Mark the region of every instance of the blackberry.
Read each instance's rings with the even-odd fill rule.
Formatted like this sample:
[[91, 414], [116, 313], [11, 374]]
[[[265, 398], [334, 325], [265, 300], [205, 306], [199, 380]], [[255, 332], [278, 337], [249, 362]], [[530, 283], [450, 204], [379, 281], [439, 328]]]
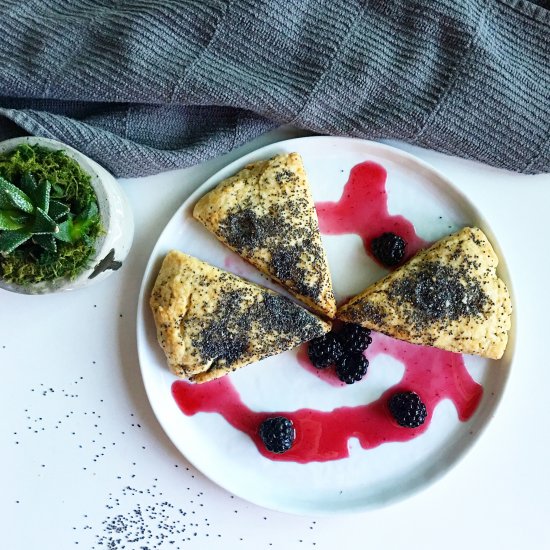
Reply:
[[338, 363], [336, 367], [336, 373], [339, 379], [347, 384], [353, 384], [353, 383], [361, 380], [366, 374], [369, 364], [368, 360], [364, 357], [362, 353], [357, 353], [344, 356]]
[[345, 325], [341, 332], [339, 334], [339, 338], [344, 348], [346, 354], [361, 353], [368, 348], [368, 346], [372, 343], [371, 332], [370, 330], [359, 325], [350, 323]]
[[310, 341], [308, 345], [308, 355], [310, 360], [315, 367], [319, 369], [323, 369], [337, 362], [343, 356], [343, 349], [340, 341], [334, 333], [330, 332], [323, 336]]
[[400, 426], [411, 428], [416, 428], [423, 424], [426, 418], [427, 414], [426, 406], [415, 392], [409, 391], [392, 394], [394, 395], [388, 400], [389, 411]]
[[403, 238], [391, 232], [387, 232], [371, 240], [371, 250], [376, 259], [386, 267], [395, 267], [401, 262], [404, 256], [405, 252], [406, 243]]
[[291, 420], [285, 417], [280, 416], [266, 419], [260, 426], [259, 431], [259, 435], [268, 451], [276, 453], [283, 453], [287, 451], [292, 447], [295, 437], [295, 431], [294, 426]]

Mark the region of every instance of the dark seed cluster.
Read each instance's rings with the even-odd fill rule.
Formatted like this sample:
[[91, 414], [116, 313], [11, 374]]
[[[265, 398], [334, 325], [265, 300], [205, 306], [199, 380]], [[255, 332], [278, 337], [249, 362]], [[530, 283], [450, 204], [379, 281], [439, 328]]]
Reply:
[[[24, 465], [26, 483], [12, 485], [15, 490], [19, 485], [23, 494], [16, 494], [13, 501], [14, 511], [24, 517], [53, 517], [51, 510], [44, 510], [40, 501], [32, 498], [41, 478], [58, 479], [59, 464], [55, 453], [64, 453], [62, 478], [63, 492], [51, 496], [51, 507], [59, 507], [59, 513], [70, 509], [69, 517], [81, 517], [74, 523], [65, 524], [62, 540], [55, 540], [59, 548], [154, 550], [202, 547], [215, 548], [249, 548], [251, 543], [244, 527], [242, 532], [226, 530], [228, 508], [232, 518], [241, 512], [247, 514], [236, 526], [263, 521], [269, 527], [255, 534], [255, 543], [263, 548], [277, 547], [270, 522], [273, 518], [263, 510], [243, 505], [231, 495], [214, 491], [215, 500], [209, 499], [201, 476], [195, 477], [193, 470], [183, 464], [161, 464], [153, 479], [150, 475], [153, 458], [145, 441], [150, 435], [143, 431], [138, 412], [124, 411], [124, 400], [118, 403], [119, 414], [112, 416], [113, 399], [120, 399], [116, 393], [97, 394], [97, 378], [103, 383], [111, 365], [83, 357], [79, 365], [80, 375], [65, 379], [63, 385], [44, 378], [34, 381], [23, 398], [24, 405], [10, 414], [20, 417], [6, 442], [12, 445], [4, 450]], [[311, 546], [316, 546], [315, 521], [304, 523], [296, 535]], [[109, 493], [102, 496], [100, 482], [92, 498], [85, 492], [90, 483], [105, 477], [111, 478]], [[0, 347], [0, 354], [9, 347], [4, 342]], [[278, 324], [286, 322], [275, 316]], [[48, 376], [45, 369], [41, 376]], [[171, 475], [165, 476], [167, 469]]]
[[271, 237], [279, 230], [276, 220], [273, 216], [259, 216], [250, 208], [246, 208], [230, 214], [220, 223], [220, 231], [223, 237], [227, 240], [228, 244], [234, 248], [240, 253], [248, 249], [263, 248]]
[[[51, 412], [48, 418], [44, 411], [44, 407], [40, 408], [38, 413], [29, 408], [24, 409], [27, 424], [26, 429], [28, 433], [51, 440], [58, 431], [64, 437], [69, 436], [68, 441], [74, 441], [74, 447], [81, 458], [79, 467], [84, 471], [93, 471], [96, 466], [116, 452], [116, 444], [131, 434], [131, 430], [141, 429], [141, 424], [135, 421], [134, 413], [129, 413], [128, 423], [115, 440], [112, 432], [106, 433], [102, 427], [103, 417], [102, 410], [104, 399], [99, 399], [94, 407], [84, 409], [75, 404], [80, 396], [77, 392], [79, 386], [85, 386], [84, 377], [80, 376], [72, 382], [70, 389], [50, 387], [43, 383], [31, 389], [31, 392], [47, 400], [56, 400], [58, 405], [54, 408], [58, 409], [62, 402], [66, 404], [61, 407], [63, 412], [52, 418]], [[24, 443], [25, 433], [14, 432], [16, 446]], [[85, 437], [80, 436], [85, 425]], [[41, 467], [47, 467], [47, 463]]]
[[419, 330], [432, 323], [439, 320], [455, 320], [465, 317], [474, 316], [483, 312], [488, 299], [481, 286], [479, 281], [469, 276], [467, 267], [457, 268], [437, 262], [425, 262], [417, 269], [412, 271], [408, 276], [394, 282], [388, 290], [388, 296], [392, 299], [397, 300], [406, 306], [407, 322]]
[[[120, 550], [125, 549], [156, 550], [191, 547], [200, 540], [212, 548], [222, 548], [226, 537], [219, 523], [225, 521], [225, 517], [217, 518], [217, 507], [210, 507], [199, 482], [189, 467], [179, 464], [172, 465], [182, 472], [179, 478], [181, 485], [176, 500], [164, 490], [162, 477], [143, 479], [139, 469], [140, 454], [146, 450], [135, 437], [129, 438], [133, 430], [139, 430], [141, 426], [134, 413], [127, 413], [127, 420], [122, 422], [122, 431], [113, 429], [113, 419], [105, 413], [104, 398], [98, 398], [95, 406], [82, 409], [81, 400], [87, 386], [86, 377], [78, 376], [66, 388], [41, 382], [31, 388], [29, 402], [23, 411], [26, 422], [24, 430], [14, 431], [12, 435], [16, 453], [28, 452], [27, 443], [37, 438], [44, 439], [44, 445], [51, 445], [55, 431], [66, 442], [63, 452], [74, 455], [74, 460], [68, 461], [67, 475], [72, 479], [78, 479], [78, 475], [88, 477], [98, 475], [96, 468], [101, 460], [107, 460], [115, 453], [119, 462], [121, 456], [128, 456], [126, 467], [113, 473], [112, 490], [105, 496], [103, 513], [92, 512], [95, 499], [76, 498], [79, 486], [67, 487], [66, 499], [74, 495], [74, 501], [82, 518], [81, 522], [66, 529], [69, 541], [58, 541], [60, 546], [66, 547], [71, 540], [76, 548]], [[45, 476], [52, 465], [46, 457], [36, 463], [37, 472], [27, 471], [30, 480], [33, 475]], [[313, 545], [313, 522], [310, 527], [304, 526], [303, 538]], [[247, 540], [243, 536], [228, 543], [232, 547], [247, 547]], [[227, 495], [228, 502], [234, 502], [234, 515], [241, 511], [233, 496]], [[23, 499], [17, 498], [14, 505], [22, 506]], [[122, 454], [116, 450], [121, 443], [124, 448]], [[275, 546], [266, 539], [263, 546]], [[91, 368], [101, 368], [92, 360]], [[265, 522], [271, 519], [261, 511]], [[64, 413], [52, 416], [53, 410]]]
[[297, 338], [308, 340], [320, 333], [320, 325], [314, 317], [305, 310], [298, 307], [286, 297], [266, 291], [261, 294], [260, 298], [247, 289], [240, 289], [228, 293], [223, 296], [213, 313], [195, 321], [200, 322], [193, 343], [204, 360], [214, 360], [212, 368], [230, 367], [250, 345], [249, 338], [253, 335], [255, 339], [255, 347], [262, 356], [270, 355], [273, 344], [270, 338], [276, 335], [277, 343], [283, 348], [287, 347]]
[[[322, 293], [325, 283], [325, 263], [323, 250], [317, 242], [318, 230], [314, 216], [310, 219], [305, 214], [310, 207], [306, 200], [295, 198], [288, 198], [283, 209], [273, 205], [266, 213], [259, 214], [250, 206], [240, 205], [238, 209], [231, 212], [221, 221], [218, 230], [221, 236], [229, 245], [246, 258], [262, 250], [267, 251], [269, 259], [268, 268], [272, 276], [285, 284], [301, 295], [315, 299]], [[297, 224], [296, 219], [307, 219], [307, 223]], [[307, 262], [301, 255], [307, 254]], [[285, 175], [281, 172], [281, 182]]]
[[[322, 287], [321, 280], [309, 281], [309, 275], [310, 264], [307, 271], [302, 265], [301, 250], [294, 247], [288, 247], [280, 246], [273, 250], [271, 254], [270, 268], [275, 278], [284, 282], [291, 281], [295, 291], [304, 296], [315, 298], [321, 293]], [[308, 254], [312, 255], [314, 260], [322, 258], [322, 252], [319, 246], [311, 242], [305, 242], [303, 245]]]
[[375, 304], [371, 304], [369, 301], [358, 300], [346, 312], [349, 321], [361, 322], [363, 319], [367, 319], [377, 325], [382, 325], [385, 321], [387, 317], [387, 313], [382, 308]]
[[[117, 513], [116, 509], [121, 507], [121, 498], [116, 498], [110, 493], [106, 507], [111, 512], [102, 523], [102, 532], [96, 535], [96, 540], [93, 549], [105, 548], [110, 549], [123, 548], [127, 545], [136, 545], [135, 548], [162, 548], [165, 544], [170, 545], [191, 541], [193, 536], [201, 526], [181, 508], [177, 508], [170, 502], [161, 500], [162, 492], [156, 490], [156, 484], [152, 489], [148, 488], [143, 490], [127, 486], [122, 490], [121, 497], [126, 500], [133, 499], [134, 503], [130, 510], [126, 509], [122, 512]], [[144, 500], [144, 495], [149, 504], [143, 504], [139, 501]]]
[[[145, 485], [125, 485], [118, 493], [110, 492], [105, 507], [107, 511], [103, 521], [99, 524], [90, 525], [88, 515], [83, 515], [87, 523], [79, 529], [93, 532], [93, 544], [85, 546], [76, 541], [77, 547], [88, 548], [92, 550], [108, 549], [117, 550], [154, 550], [192, 548], [196, 547], [217, 549], [226, 548], [250, 548], [250, 542], [236, 531], [225, 534], [223, 525], [227, 524], [226, 513], [231, 512], [230, 523], [238, 527], [243, 522], [234, 517], [242, 511], [233, 495], [228, 495], [225, 503], [220, 496], [216, 506], [209, 507], [203, 491], [195, 492], [185, 478], [194, 477], [188, 473], [191, 469], [185, 468], [179, 497], [171, 501], [160, 487], [162, 481], [156, 478]], [[272, 530], [265, 528], [255, 535], [255, 543], [263, 547], [277, 547], [267, 538], [260, 542], [262, 538], [272, 536]], [[248, 521], [262, 521], [266, 527], [271, 519], [262, 509], [256, 513], [247, 507]], [[309, 530], [303, 535], [302, 543], [307, 536], [309, 544], [314, 547], [318, 544], [312, 538], [316, 522], [309, 523]]]
[[275, 180], [279, 183], [296, 181], [297, 180], [297, 176], [290, 170], [286, 169], [282, 169], [275, 173]]

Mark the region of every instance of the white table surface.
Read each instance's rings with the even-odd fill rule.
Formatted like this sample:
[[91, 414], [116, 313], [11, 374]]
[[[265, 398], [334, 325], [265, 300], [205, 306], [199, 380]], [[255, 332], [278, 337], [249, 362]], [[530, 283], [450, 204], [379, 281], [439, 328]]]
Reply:
[[195, 167], [145, 178], [120, 181], [135, 211], [136, 231], [133, 247], [123, 268], [103, 282], [73, 293], [45, 296], [23, 296], [0, 290], [0, 360], [3, 394], [0, 407], [1, 465], [0, 508], [1, 550], [91, 548], [294, 549], [392, 548], [452, 550], [469, 548], [550, 549], [550, 474], [550, 366], [547, 355], [550, 329], [547, 321], [550, 295], [546, 281], [550, 270], [548, 223], [550, 216], [550, 175], [525, 176], [398, 143], [392, 144], [418, 156], [446, 174], [484, 214], [504, 251], [514, 286], [518, 324], [516, 357], [502, 402], [480, 441], [452, 471], [423, 492], [389, 507], [361, 514], [327, 517], [301, 517], [265, 510], [226, 493], [189, 465], [162, 431], [146, 398], [137, 361], [135, 326], [138, 292], [147, 259], [163, 227], [191, 191], [228, 162], [266, 143], [302, 135], [293, 129], [280, 129], [222, 157]]

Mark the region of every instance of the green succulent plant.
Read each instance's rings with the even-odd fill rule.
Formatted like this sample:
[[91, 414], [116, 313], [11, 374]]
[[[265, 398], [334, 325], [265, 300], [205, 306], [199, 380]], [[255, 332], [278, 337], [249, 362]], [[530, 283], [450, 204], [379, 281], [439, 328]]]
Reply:
[[20, 286], [32, 285], [61, 278], [73, 279], [89, 266], [97, 247], [97, 240], [104, 232], [91, 177], [78, 163], [63, 151], [23, 143], [14, 148], [0, 153], [0, 257], [0, 280]]
[[53, 185], [47, 180], [42, 180], [38, 183], [30, 172], [25, 172], [20, 176], [18, 186], [4, 178], [0, 177], [0, 253], [5, 256], [10, 254], [19, 247], [30, 240], [35, 244], [49, 252], [57, 252], [57, 241], [62, 241], [68, 243], [74, 243], [81, 239], [87, 239], [86, 233], [89, 227], [98, 222], [99, 216], [98, 208], [96, 202], [90, 202], [83, 211], [77, 214], [70, 211], [70, 207], [58, 199], [63, 197], [63, 190], [57, 185]]

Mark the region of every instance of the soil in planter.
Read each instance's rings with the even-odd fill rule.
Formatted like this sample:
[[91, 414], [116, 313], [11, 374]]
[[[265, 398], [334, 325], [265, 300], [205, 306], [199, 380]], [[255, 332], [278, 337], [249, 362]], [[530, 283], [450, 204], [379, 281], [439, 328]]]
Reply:
[[[91, 183], [91, 176], [86, 173], [75, 160], [71, 159], [61, 150], [54, 151], [36, 145], [32, 146], [24, 144], [11, 151], [0, 153], [0, 176], [17, 185], [22, 175], [27, 172], [31, 173], [37, 181], [48, 180], [52, 185], [52, 197], [68, 205], [74, 214], [82, 213], [93, 203], [97, 204], [97, 198]], [[83, 269], [88, 268], [95, 251], [97, 238], [103, 231], [100, 219], [88, 226], [82, 237], [76, 243], [57, 242], [57, 252], [49, 252], [30, 241], [25, 243], [8, 255], [0, 258], [0, 277], [7, 282], [25, 286], [45, 281], [51, 281], [61, 277], [75, 279]]]

